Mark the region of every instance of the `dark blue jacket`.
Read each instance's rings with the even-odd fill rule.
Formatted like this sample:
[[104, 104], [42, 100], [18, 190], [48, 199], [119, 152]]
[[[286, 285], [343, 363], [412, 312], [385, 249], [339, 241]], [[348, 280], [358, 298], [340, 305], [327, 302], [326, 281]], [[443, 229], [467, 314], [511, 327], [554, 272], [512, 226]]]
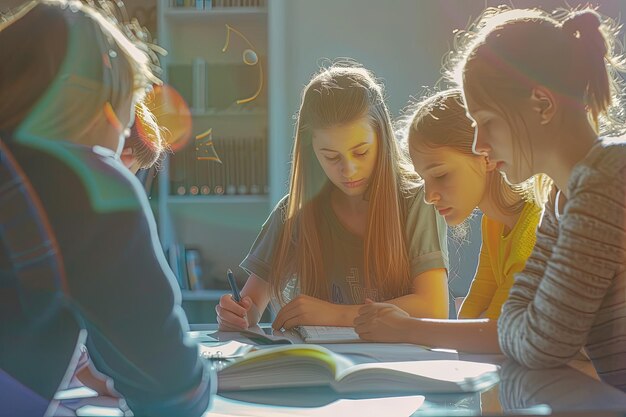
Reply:
[[[28, 145], [7, 139], [7, 144], [36, 191], [56, 239], [65, 271], [67, 304], [81, 327], [87, 330], [87, 346], [92, 360], [97, 369], [112, 378], [116, 389], [124, 396], [134, 415], [193, 416], [201, 415], [208, 408], [211, 392], [217, 382], [211, 380], [211, 370], [198, 358], [197, 347], [185, 339], [187, 325], [175, 279], [165, 260], [157, 238], [155, 222], [146, 197], [139, 183], [111, 152], [102, 148], [91, 148], [65, 143], [45, 141]], [[53, 394], [58, 384], [58, 372], [48, 381], [47, 365], [36, 369], [39, 381], [37, 391], [46, 396]], [[76, 340], [75, 327], [62, 325], [52, 336], [59, 340]], [[63, 355], [55, 351], [44, 359], [46, 364], [60, 365], [67, 360], [67, 353]], [[6, 254], [0, 254], [0, 264], [8, 265]], [[0, 366], [5, 361], [0, 356]], [[67, 317], [64, 323], [72, 322]]]

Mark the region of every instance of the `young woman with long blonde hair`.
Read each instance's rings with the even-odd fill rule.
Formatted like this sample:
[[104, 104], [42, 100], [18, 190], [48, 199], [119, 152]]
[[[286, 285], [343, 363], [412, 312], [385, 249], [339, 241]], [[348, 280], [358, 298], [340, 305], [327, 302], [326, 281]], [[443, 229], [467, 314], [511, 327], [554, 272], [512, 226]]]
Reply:
[[289, 193], [273, 211], [241, 266], [251, 274], [242, 292], [242, 300], [238, 304], [227, 294], [216, 308], [221, 329], [246, 328], [257, 323], [270, 300], [274, 300], [278, 313], [273, 325], [277, 329], [305, 325], [326, 325], [351, 326], [360, 306], [368, 299], [386, 301], [397, 305], [415, 316], [447, 318], [448, 301], [447, 290], [445, 225], [432, 206], [425, 204], [422, 184], [396, 142], [381, 86], [369, 71], [352, 64], [335, 65], [316, 74], [304, 90], [296, 131]]

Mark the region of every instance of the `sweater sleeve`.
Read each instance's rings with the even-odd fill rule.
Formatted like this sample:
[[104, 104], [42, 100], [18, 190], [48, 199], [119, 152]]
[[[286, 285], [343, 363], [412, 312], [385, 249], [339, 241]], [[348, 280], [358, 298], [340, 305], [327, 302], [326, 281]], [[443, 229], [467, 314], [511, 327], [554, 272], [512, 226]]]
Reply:
[[547, 205], [538, 233], [536, 245], [524, 271], [518, 274], [498, 323], [500, 345], [504, 353], [527, 367], [534, 368], [552, 367], [566, 363], [586, 344], [589, 333], [613, 279], [623, 267], [624, 251], [624, 191], [615, 186], [621, 181], [613, 181], [601, 175], [588, 172], [575, 184], [570, 186], [570, 198], [557, 222], [553, 203]]

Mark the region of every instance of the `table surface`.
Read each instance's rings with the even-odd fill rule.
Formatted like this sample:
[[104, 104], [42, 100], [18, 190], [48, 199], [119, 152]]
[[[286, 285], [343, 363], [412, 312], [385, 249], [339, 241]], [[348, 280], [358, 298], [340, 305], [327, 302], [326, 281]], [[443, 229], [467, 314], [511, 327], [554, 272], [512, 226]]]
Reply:
[[[621, 416], [626, 414], [626, 394], [594, 378], [593, 368], [588, 361], [574, 361], [568, 366], [544, 370], [529, 370], [499, 355], [453, 354], [449, 358], [499, 364], [500, 382], [484, 392], [464, 394], [428, 394], [408, 396], [378, 397], [359, 395], [342, 396], [328, 388], [314, 387], [303, 389], [280, 389], [224, 393], [215, 396], [205, 417], [218, 417], [230, 415], [247, 416], [373, 416], [512, 415], [569, 415], [575, 412], [577, 416]], [[345, 355], [357, 362], [389, 361], [389, 357], [395, 357], [398, 361], [420, 359], [419, 349], [409, 345], [367, 344], [322, 345]], [[116, 413], [117, 400], [100, 397], [62, 401], [57, 415], [100, 415], [109, 406], [110, 415]], [[216, 324], [203, 325], [192, 325], [190, 330], [216, 332]], [[246, 340], [238, 333], [219, 332], [220, 339]]]

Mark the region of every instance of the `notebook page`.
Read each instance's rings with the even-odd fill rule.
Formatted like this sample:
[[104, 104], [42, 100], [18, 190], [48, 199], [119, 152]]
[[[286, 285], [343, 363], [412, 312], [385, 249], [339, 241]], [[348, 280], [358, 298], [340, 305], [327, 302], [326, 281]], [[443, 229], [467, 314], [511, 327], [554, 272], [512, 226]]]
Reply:
[[319, 326], [300, 326], [296, 329], [307, 343], [351, 343], [362, 342], [355, 330], [351, 327]]

